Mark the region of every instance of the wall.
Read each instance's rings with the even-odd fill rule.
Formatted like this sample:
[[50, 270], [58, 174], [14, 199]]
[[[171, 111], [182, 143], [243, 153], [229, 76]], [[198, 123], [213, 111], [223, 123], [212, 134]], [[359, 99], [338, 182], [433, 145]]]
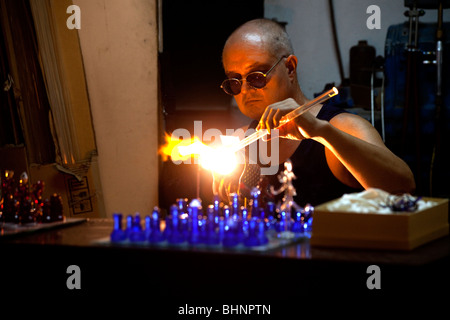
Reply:
[[156, 0], [73, 0], [74, 4], [81, 8], [81, 28], [79, 34], [98, 152], [99, 172], [102, 184], [106, 215], [110, 216], [113, 212], [148, 214], [157, 203], [158, 195], [158, 138], [157, 39]]
[[[328, 4], [328, 0], [265, 0], [265, 17], [288, 22], [287, 30], [291, 37], [296, 55], [299, 57], [299, 73], [300, 85], [308, 98], [313, 98], [313, 94], [321, 91], [326, 83], [335, 82], [337, 86], [341, 83], [338, 64], [334, 49]], [[368, 43], [376, 48], [376, 54], [384, 56], [384, 45], [388, 27], [393, 24], [398, 24], [408, 20], [403, 14], [407, 9], [403, 0], [333, 0], [336, 25], [345, 76], [349, 78], [349, 56], [350, 48], [358, 43], [358, 40], [368, 39]], [[365, 23], [370, 15], [366, 13], [367, 7], [373, 4], [378, 5], [381, 11], [381, 29], [368, 30]], [[426, 14], [418, 19], [422, 22], [437, 22], [437, 10], [426, 10]], [[450, 9], [445, 9], [444, 14], [444, 21], [450, 21]]]

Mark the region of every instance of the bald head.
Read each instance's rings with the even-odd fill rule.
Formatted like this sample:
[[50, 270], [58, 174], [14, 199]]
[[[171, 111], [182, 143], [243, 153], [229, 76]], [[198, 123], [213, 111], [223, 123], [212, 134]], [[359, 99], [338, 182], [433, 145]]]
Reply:
[[255, 19], [245, 23], [239, 27], [230, 35], [225, 44], [223, 52], [230, 46], [237, 43], [246, 42], [257, 44], [273, 56], [288, 55], [294, 54], [291, 42], [288, 35], [282, 26], [278, 23], [274, 21], [266, 19]]
[[[240, 92], [233, 96], [243, 114], [252, 119], [259, 120], [268, 105], [290, 98], [295, 99], [299, 104], [303, 104], [305, 100], [298, 83], [297, 74], [297, 58], [294, 54], [289, 38], [283, 27], [274, 21], [263, 19], [258, 19], [247, 22], [234, 31], [227, 40], [222, 53], [222, 61], [225, 73], [228, 79], [234, 79], [234, 84], [239, 87]], [[253, 86], [248, 79], [248, 74], [257, 72], [264, 73], [266, 81], [263, 86], [258, 85]]]

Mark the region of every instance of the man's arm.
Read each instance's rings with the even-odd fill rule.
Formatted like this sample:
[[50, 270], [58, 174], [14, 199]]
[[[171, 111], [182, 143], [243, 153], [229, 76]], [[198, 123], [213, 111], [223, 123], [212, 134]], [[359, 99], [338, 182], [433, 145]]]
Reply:
[[358, 116], [351, 114], [344, 113], [336, 116], [327, 123], [323, 123], [323, 127], [320, 130], [318, 136], [313, 138], [317, 141], [323, 144], [326, 148], [326, 155], [327, 161], [332, 172], [339, 180], [351, 186], [357, 186], [356, 182], [365, 188], [379, 188], [391, 193], [413, 192], [415, 188], [415, 184], [413, 175], [407, 164], [401, 159], [394, 154], [386, 147], [376, 129], [366, 120]]
[[[414, 176], [407, 164], [388, 149], [384, 144], [376, 129], [366, 120], [358, 116], [346, 113], [339, 114], [329, 121], [317, 119], [311, 112], [307, 112], [279, 128], [279, 136], [300, 140], [306, 138], [311, 138], [321, 143], [325, 146], [327, 162], [332, 172], [341, 182], [352, 187], [379, 188], [391, 193], [413, 192], [415, 188]], [[269, 106], [266, 110], [259, 125], [260, 129], [278, 127], [279, 121], [283, 115], [296, 108], [298, 104], [291, 98]]]

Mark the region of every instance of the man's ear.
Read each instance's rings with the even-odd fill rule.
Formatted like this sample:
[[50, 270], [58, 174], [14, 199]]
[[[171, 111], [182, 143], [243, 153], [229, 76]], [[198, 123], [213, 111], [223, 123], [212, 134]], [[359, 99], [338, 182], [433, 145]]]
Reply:
[[298, 61], [297, 57], [293, 55], [287, 56], [285, 64], [288, 69], [288, 71], [289, 77], [294, 78], [296, 74], [297, 67]]

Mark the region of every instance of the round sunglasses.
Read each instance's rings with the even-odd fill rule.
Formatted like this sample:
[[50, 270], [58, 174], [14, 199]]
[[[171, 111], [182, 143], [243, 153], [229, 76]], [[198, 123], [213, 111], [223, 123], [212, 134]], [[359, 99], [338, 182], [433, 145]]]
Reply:
[[267, 76], [278, 64], [283, 58], [287, 58], [287, 56], [283, 56], [265, 73], [258, 71], [252, 72], [247, 75], [245, 79], [230, 78], [223, 81], [220, 87], [224, 90], [224, 92], [230, 95], [236, 95], [240, 94], [242, 86], [242, 82], [245, 80], [250, 86], [256, 89], [260, 89], [266, 86], [267, 82]]

